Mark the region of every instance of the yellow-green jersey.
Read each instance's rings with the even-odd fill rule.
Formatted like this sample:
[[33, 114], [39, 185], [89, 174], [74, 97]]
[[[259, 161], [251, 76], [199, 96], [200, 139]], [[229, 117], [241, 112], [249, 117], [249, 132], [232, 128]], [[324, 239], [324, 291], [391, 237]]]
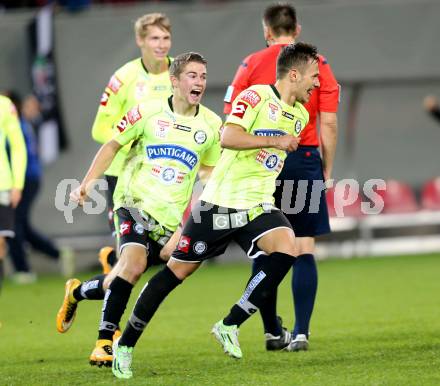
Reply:
[[[26, 147], [22, 132], [15, 107], [9, 98], [0, 95], [0, 191], [7, 190], [14, 188], [22, 190], [24, 185], [27, 158]], [[6, 149], [6, 142], [9, 142], [10, 152], [10, 163], [9, 161]]]
[[[287, 155], [285, 151], [274, 148], [264, 148], [266, 149], [238, 150], [225, 149], [202, 194], [201, 200], [223, 207], [239, 209], [249, 209], [262, 204], [273, 204], [274, 200], [273, 195], [276, 185], [276, 179], [282, 168]], [[309, 114], [303, 105], [298, 102], [291, 106], [282, 101], [278, 92], [273, 85], [254, 85], [243, 91], [234, 101], [231, 112], [224, 125], [233, 124], [241, 126], [247, 133], [260, 136], [280, 136], [288, 134], [298, 136], [306, 125], [309, 118]]]
[[[105, 143], [115, 136], [115, 127], [122, 115], [131, 107], [139, 103], [153, 99], [159, 99], [168, 97], [172, 93], [172, 89], [168, 71], [157, 74], [148, 73], [140, 57], [129, 62], [117, 70], [112, 76], [102, 95], [99, 108], [92, 129], [92, 135], [95, 141], [101, 143]], [[124, 162], [125, 157], [130, 147], [127, 145], [119, 151], [105, 175], [118, 176]], [[169, 65], [172, 59], [168, 58]]]
[[138, 105], [130, 110], [116, 126], [120, 132], [114, 139], [123, 146], [133, 142], [118, 179], [114, 195], [114, 210], [123, 207], [129, 208], [133, 207], [146, 212], [162, 225], [172, 231], [176, 229], [181, 221], [183, 213], [190, 200], [197, 172], [201, 164], [207, 166], [215, 166], [220, 156], [221, 150], [219, 138], [222, 119], [206, 107], [199, 105], [195, 116], [189, 117], [176, 114], [173, 110], [170, 96], [170, 99], [158, 100]]

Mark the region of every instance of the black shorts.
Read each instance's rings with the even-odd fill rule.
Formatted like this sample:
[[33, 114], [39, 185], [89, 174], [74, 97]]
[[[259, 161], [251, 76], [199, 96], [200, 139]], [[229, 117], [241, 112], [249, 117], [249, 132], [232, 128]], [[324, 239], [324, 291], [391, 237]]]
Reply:
[[15, 237], [14, 224], [14, 210], [10, 204], [10, 191], [0, 191], [0, 237]]
[[[278, 228], [286, 228], [291, 229], [290, 223], [280, 210], [272, 206], [265, 210], [260, 206], [247, 211], [220, 207], [200, 200], [194, 207], [188, 220], [185, 225], [177, 247], [171, 257], [177, 260], [188, 262], [199, 262], [223, 254], [232, 240], [237, 242], [250, 258], [255, 258], [265, 253], [257, 247], [256, 242], [267, 233]], [[200, 210], [208, 206], [210, 210]]]
[[113, 206], [114, 208], [113, 196], [117, 182], [118, 178], [117, 176], [113, 176], [105, 175], [105, 178], [108, 184], [108, 189], [106, 192], [107, 205], [109, 226], [113, 236], [116, 234], [115, 229], [114, 219]]
[[148, 258], [148, 266], [154, 265], [160, 262], [164, 263], [159, 256], [161, 248], [168, 242], [173, 232], [163, 227], [155, 220], [146, 213], [134, 208], [118, 208], [115, 213], [115, 225], [118, 230], [117, 236], [118, 238], [119, 254], [126, 245], [139, 245], [143, 247], [147, 250]]
[[[330, 232], [329, 218], [325, 194], [325, 190], [320, 188], [324, 186], [322, 163], [319, 151], [316, 147], [308, 146], [300, 146], [296, 151], [289, 153], [284, 163], [284, 166], [278, 178], [280, 182], [274, 194], [275, 200], [275, 205], [283, 211], [290, 223], [297, 237], [313, 237], [325, 234]], [[303, 190], [298, 189], [300, 183], [307, 188]], [[283, 188], [285, 189], [284, 197], [282, 194]]]

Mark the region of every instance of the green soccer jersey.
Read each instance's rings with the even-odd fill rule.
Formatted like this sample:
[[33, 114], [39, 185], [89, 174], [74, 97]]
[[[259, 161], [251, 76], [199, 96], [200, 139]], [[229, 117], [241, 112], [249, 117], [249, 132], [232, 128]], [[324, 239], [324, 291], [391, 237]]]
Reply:
[[[206, 186], [201, 198], [203, 200], [219, 206], [240, 209], [249, 209], [261, 204], [273, 204], [274, 200], [273, 195], [276, 185], [276, 179], [282, 168], [287, 155], [285, 151], [272, 148], [264, 148], [266, 149], [238, 150], [225, 149]], [[275, 87], [270, 85], [255, 85], [243, 91], [234, 101], [231, 112], [225, 124], [235, 124], [241, 126], [250, 134], [262, 136], [280, 136], [288, 134], [298, 136], [306, 125], [309, 118], [308, 112], [303, 105], [298, 102], [293, 106], [284, 103]]]
[[190, 117], [182, 116], [173, 112], [171, 98], [167, 99], [157, 100], [139, 105], [131, 109], [124, 117], [117, 126], [120, 133], [114, 139], [123, 146], [134, 141], [120, 173], [114, 195], [115, 210], [121, 207], [133, 207], [145, 211], [163, 226], [173, 231], [177, 228], [190, 199], [197, 172], [201, 164], [208, 166], [214, 166], [219, 158], [221, 150], [219, 140], [219, 132], [222, 122], [219, 116], [202, 105], [198, 106], [197, 115]]
[[[15, 107], [9, 98], [0, 95], [0, 191], [16, 188], [22, 190], [24, 185], [27, 158], [26, 147]], [[9, 161], [6, 149], [6, 140], [10, 145], [11, 163]]]
[[[158, 74], [152, 74], [144, 67], [141, 57], [129, 62], [116, 71], [111, 78], [102, 95], [99, 108], [92, 129], [92, 135], [95, 140], [100, 143], [104, 143], [113, 138], [117, 131], [115, 127], [122, 115], [131, 107], [148, 100], [165, 98], [172, 94], [172, 89], [168, 71]], [[127, 145], [119, 151], [108, 170], [106, 171], [105, 175], [118, 176], [130, 147], [131, 146]], [[172, 58], [168, 58], [169, 64]]]

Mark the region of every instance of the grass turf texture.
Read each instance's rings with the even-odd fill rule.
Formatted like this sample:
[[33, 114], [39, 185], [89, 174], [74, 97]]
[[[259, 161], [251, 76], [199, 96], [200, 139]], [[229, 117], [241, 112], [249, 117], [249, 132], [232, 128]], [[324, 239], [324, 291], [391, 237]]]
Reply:
[[[241, 327], [240, 340], [244, 357], [238, 361], [223, 355], [219, 344], [208, 334], [213, 324], [225, 314], [241, 293], [249, 273], [249, 265], [208, 265], [202, 268], [166, 300], [140, 340], [134, 352], [134, 378], [125, 383], [135, 385], [409, 385], [440, 385], [440, 255], [344, 260], [331, 260], [319, 263], [320, 279], [318, 297], [311, 329], [310, 351], [297, 353], [265, 352], [260, 316], [256, 315]], [[95, 301], [85, 301], [80, 304], [76, 320], [68, 334], [56, 333], [55, 316], [63, 298], [64, 280], [54, 277], [43, 277], [35, 284], [21, 287], [7, 282], [0, 297], [0, 358], [0, 385], [107, 385], [125, 382], [113, 377], [109, 368], [88, 366], [88, 357], [94, 345], [101, 304]], [[293, 320], [289, 276], [279, 289], [279, 314], [283, 316], [286, 326], [291, 327]], [[135, 289], [123, 322], [124, 323], [143, 284], [156, 270], [147, 273]], [[90, 275], [81, 275], [82, 280]]]

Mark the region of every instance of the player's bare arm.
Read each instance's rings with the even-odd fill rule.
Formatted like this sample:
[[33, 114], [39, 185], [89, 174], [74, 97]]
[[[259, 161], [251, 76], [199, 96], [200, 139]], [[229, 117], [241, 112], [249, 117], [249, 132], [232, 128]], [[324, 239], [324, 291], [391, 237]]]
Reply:
[[332, 179], [332, 173], [337, 142], [338, 129], [337, 114], [333, 112], [320, 112], [320, 132], [322, 153], [323, 163], [323, 172], [325, 181]]
[[242, 126], [232, 124], [228, 124], [223, 130], [221, 138], [221, 144], [224, 148], [236, 150], [245, 150], [263, 148], [276, 148], [280, 150], [284, 150], [290, 152], [296, 150], [300, 141], [300, 137], [295, 137], [291, 135], [287, 135], [278, 137], [272, 136], [258, 136], [247, 133]]
[[81, 205], [86, 197], [91, 182], [92, 182], [101, 176], [110, 165], [116, 154], [122, 146], [115, 140], [111, 140], [102, 146], [97, 153], [89, 169], [80, 186], [76, 189], [71, 192], [70, 197], [71, 200], [77, 202]]

